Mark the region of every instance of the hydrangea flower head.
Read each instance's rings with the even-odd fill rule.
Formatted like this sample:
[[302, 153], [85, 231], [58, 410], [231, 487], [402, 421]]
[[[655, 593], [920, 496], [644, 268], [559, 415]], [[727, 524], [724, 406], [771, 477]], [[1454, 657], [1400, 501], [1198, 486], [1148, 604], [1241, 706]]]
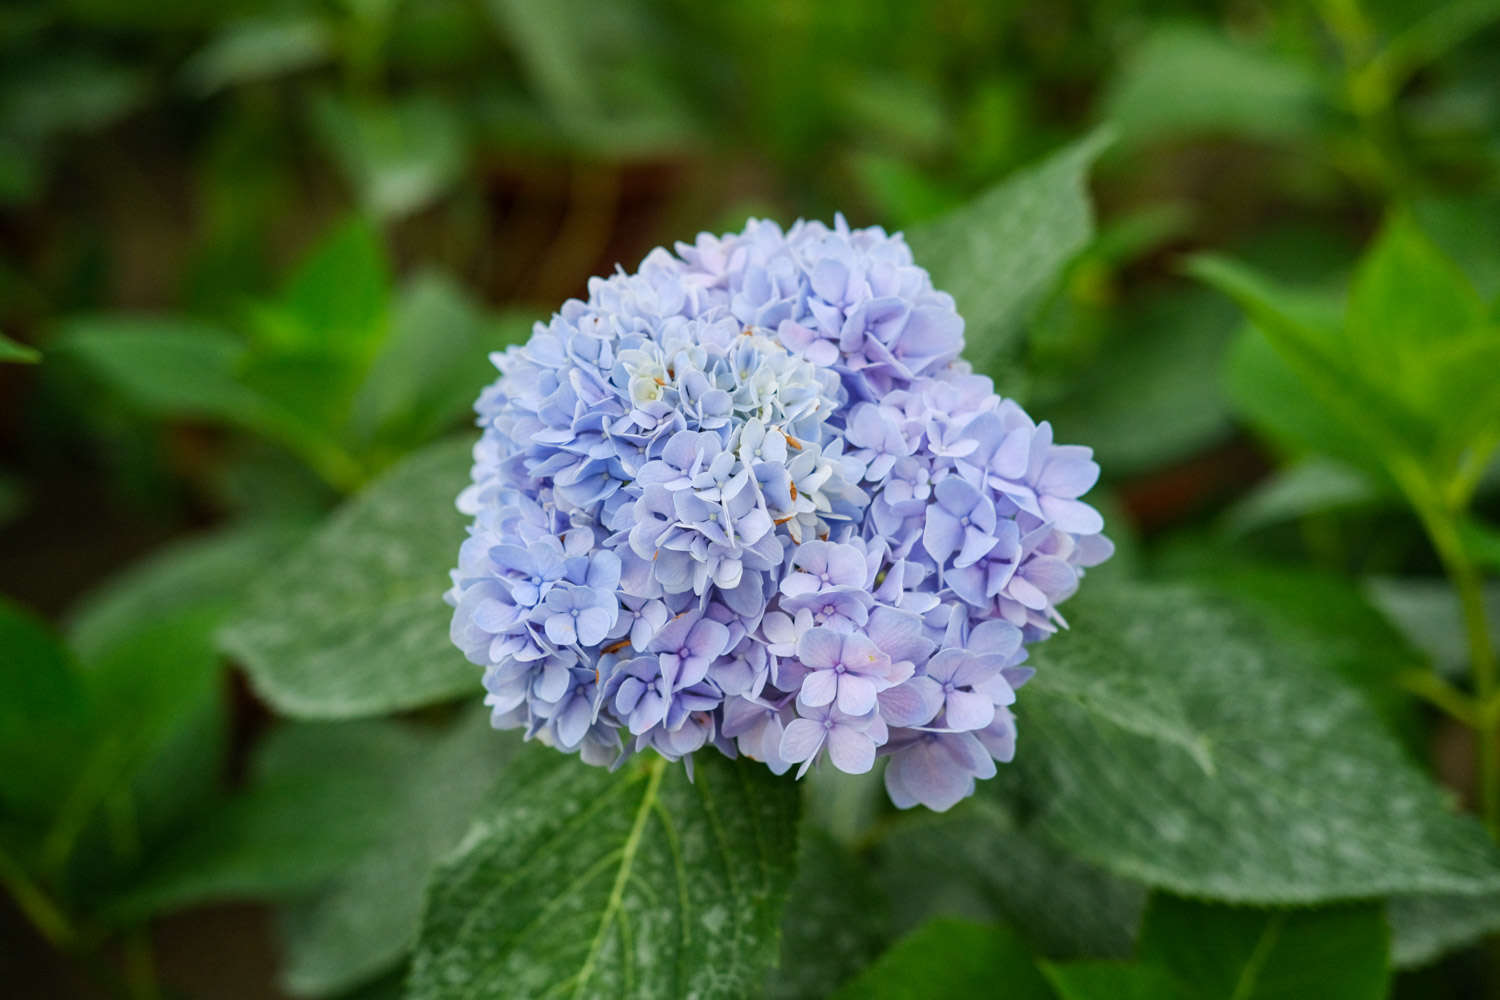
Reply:
[[688, 762], [701, 749], [749, 757], [799, 776], [820, 760], [853, 774], [887, 756], [886, 786], [896, 805], [947, 809], [1014, 755], [1016, 691], [1028, 680], [1027, 648], [1064, 624], [1057, 607], [1112, 550], [1098, 513], [1081, 499], [1100, 471], [1086, 447], [1054, 445], [1050, 425], [1035, 422], [960, 359], [964, 322], [897, 234], [848, 227], [840, 216], [834, 224], [750, 222], [744, 232], [651, 251], [636, 273], [592, 279], [587, 300], [570, 300], [524, 344], [492, 356], [501, 376], [481, 395], [473, 480], [457, 503], [473, 521], [452, 575], [453, 641], [481, 668], [495, 727], [518, 729], [595, 764], [615, 764], [643, 749]]

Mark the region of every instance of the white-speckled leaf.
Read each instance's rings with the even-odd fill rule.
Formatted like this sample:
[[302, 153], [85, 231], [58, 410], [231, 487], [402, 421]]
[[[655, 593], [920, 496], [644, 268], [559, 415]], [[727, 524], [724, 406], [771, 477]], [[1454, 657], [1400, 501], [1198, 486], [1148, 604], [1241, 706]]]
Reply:
[[979, 366], [1005, 355], [1015, 346], [1029, 314], [1072, 256], [1084, 247], [1093, 234], [1093, 216], [1086, 185], [1087, 171], [1109, 140], [1108, 133], [1098, 132], [1003, 180], [974, 201], [934, 221], [912, 229], [907, 235], [917, 263], [930, 271], [936, 287], [953, 295], [966, 324], [967, 356]]
[[777, 956], [781, 911], [795, 863], [798, 790], [794, 782], [770, 774], [762, 765], [700, 753], [691, 783], [681, 766], [651, 756], [614, 775], [541, 747], [518, 758], [497, 793], [491, 810], [433, 879], [408, 989], [413, 1000], [448, 998], [630, 997], [634, 1000], [759, 996]]
[[1425, 965], [1448, 953], [1478, 942], [1482, 938], [1500, 931], [1500, 892], [1481, 895], [1429, 895], [1392, 898], [1387, 906], [1387, 916], [1391, 933], [1391, 959], [1395, 967], [1405, 969]]
[[1500, 854], [1474, 819], [1458, 814], [1450, 800], [1409, 761], [1361, 697], [1308, 656], [1307, 645], [1282, 645], [1261, 619], [1243, 614], [1198, 589], [1140, 585], [1084, 593], [1069, 614], [1075, 630], [1045, 643], [1032, 657], [1039, 674], [1020, 699], [1022, 743], [1018, 756], [1027, 794], [1039, 805], [1038, 827], [1062, 845], [1116, 874], [1186, 895], [1252, 903], [1311, 902], [1425, 892], [1480, 893], [1500, 888]]
[[243, 613], [221, 633], [221, 646], [245, 667], [257, 692], [281, 713], [302, 718], [352, 718], [411, 708], [481, 690], [478, 673], [448, 641], [449, 614], [441, 599], [464, 532], [453, 499], [468, 481], [469, 445], [463, 441], [444, 441], [408, 457], [339, 510], [310, 539], [256, 582]]

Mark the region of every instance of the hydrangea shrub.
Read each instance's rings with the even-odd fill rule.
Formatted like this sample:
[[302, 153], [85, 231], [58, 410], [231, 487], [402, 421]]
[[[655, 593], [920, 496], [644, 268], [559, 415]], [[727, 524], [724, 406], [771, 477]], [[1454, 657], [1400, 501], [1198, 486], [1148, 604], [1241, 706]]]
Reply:
[[824, 756], [841, 771], [863, 773], [886, 755], [885, 785], [895, 805], [947, 809], [1014, 755], [1016, 691], [1028, 680], [1027, 648], [1065, 624], [1057, 608], [1112, 551], [1099, 514], [1081, 499], [1099, 476], [1090, 448], [1055, 444], [1049, 423], [1037, 423], [962, 360], [964, 321], [897, 233], [849, 228], [840, 216], [834, 224], [749, 222], [744, 232], [651, 251], [636, 273], [592, 279], [587, 301], [570, 300], [524, 344], [492, 356], [502, 375], [481, 395], [473, 480], [457, 502], [473, 521], [451, 578], [452, 639], [483, 672], [494, 727], [518, 729], [595, 764], [613, 764], [647, 748], [675, 761], [710, 747], [800, 775]]

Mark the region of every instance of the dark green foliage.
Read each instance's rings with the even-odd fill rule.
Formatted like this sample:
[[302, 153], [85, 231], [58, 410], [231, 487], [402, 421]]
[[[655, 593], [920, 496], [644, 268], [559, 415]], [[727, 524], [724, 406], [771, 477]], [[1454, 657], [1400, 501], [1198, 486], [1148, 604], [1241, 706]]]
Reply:
[[[251, 904], [250, 929], [213, 945], [214, 962], [297, 996], [1211, 997], [1489, 995], [1500, 980], [1492, 943], [1500, 918], [1500, 691], [1500, 108], [1495, 89], [1500, 3], [1367, 0], [1312, 5], [840, 0], [811, 4], [454, 0], [200, 4], [183, 0], [43, 0], [0, 12], [0, 888], [29, 931], [0, 948], [10, 993], [188, 995], [172, 927], [204, 907]], [[453, 501], [468, 479], [471, 407], [503, 351], [595, 275], [703, 229], [738, 228], [752, 211], [785, 223], [800, 216], [898, 228], [966, 318], [967, 358], [1067, 442], [1094, 446], [1105, 486], [1095, 494], [1120, 551], [1063, 608], [1071, 628], [1032, 651], [1037, 677], [1019, 693], [1017, 760], [946, 815], [890, 808], [878, 773], [776, 779], [758, 766], [699, 755], [695, 782], [646, 753], [614, 774], [489, 729], [479, 673], [450, 643], [443, 594], [464, 531]]]

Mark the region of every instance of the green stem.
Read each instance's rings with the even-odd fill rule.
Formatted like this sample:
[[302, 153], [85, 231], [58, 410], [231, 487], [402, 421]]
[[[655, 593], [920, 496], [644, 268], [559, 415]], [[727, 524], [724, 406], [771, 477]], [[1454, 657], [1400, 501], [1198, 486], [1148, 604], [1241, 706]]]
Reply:
[[1483, 727], [1486, 708], [1474, 698], [1453, 686], [1431, 669], [1416, 669], [1402, 673], [1396, 680], [1407, 691], [1427, 701], [1464, 725], [1476, 731]]
[[1500, 714], [1491, 709], [1497, 698], [1497, 664], [1483, 604], [1481, 575], [1468, 554], [1460, 535], [1458, 514], [1415, 464], [1395, 462], [1392, 470], [1417, 512], [1458, 597], [1468, 646], [1474, 685], [1474, 698], [1480, 707], [1476, 729], [1479, 791], [1481, 814], [1492, 835], [1500, 839]]
[[127, 936], [124, 943], [125, 977], [129, 997], [133, 1000], [160, 1000], [162, 992], [157, 978], [155, 960], [149, 933], [143, 928], [134, 928]]
[[[1482, 598], [1481, 577], [1470, 561], [1465, 557], [1450, 565], [1449, 572], [1458, 593], [1474, 674], [1476, 695], [1482, 705], [1488, 706], [1496, 700], [1496, 658], [1489, 634]], [[1486, 824], [1493, 834], [1500, 836], [1500, 717], [1493, 711], [1481, 712], [1478, 736], [1479, 773], [1482, 813]]]
[[77, 933], [66, 915], [39, 886], [30, 879], [22, 867], [4, 851], [0, 851], [0, 881], [26, 917], [50, 944], [60, 952], [69, 952], [77, 941]]

